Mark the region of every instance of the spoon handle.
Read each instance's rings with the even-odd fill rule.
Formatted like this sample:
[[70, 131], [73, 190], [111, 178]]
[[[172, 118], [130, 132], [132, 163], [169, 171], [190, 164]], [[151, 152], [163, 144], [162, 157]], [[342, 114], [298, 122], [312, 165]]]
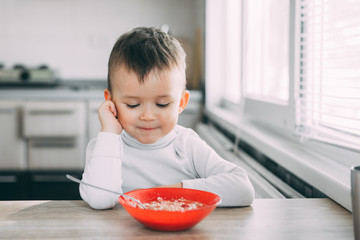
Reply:
[[140, 201], [132, 197], [125, 194], [124, 194], [114, 191], [107, 189], [94, 185], [88, 183], [78, 179], [68, 174], [66, 174], [66, 176], [69, 180], [89, 186], [95, 188], [105, 191], [113, 193], [117, 195], [125, 197], [130, 199], [141, 205], [144, 209], [146, 208]]

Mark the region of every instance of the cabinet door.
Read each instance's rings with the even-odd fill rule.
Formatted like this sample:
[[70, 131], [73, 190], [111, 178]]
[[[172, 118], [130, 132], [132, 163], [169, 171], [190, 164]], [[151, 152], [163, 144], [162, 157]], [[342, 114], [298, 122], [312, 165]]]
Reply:
[[72, 182], [67, 179], [65, 175], [68, 174], [81, 179], [82, 171], [32, 171], [30, 173], [29, 194], [31, 200], [80, 200], [81, 198], [79, 192], [79, 184]]
[[55, 137], [76, 137], [81, 135], [85, 135], [85, 102], [76, 102], [68, 101], [70, 102], [46, 101], [29, 101], [24, 104], [24, 121], [23, 119], [24, 136], [30, 138]]
[[30, 101], [25, 103], [24, 108], [24, 118], [23, 123], [24, 131], [24, 135], [28, 140], [28, 147], [29, 169], [33, 170], [72, 169], [82, 169], [84, 165], [84, 161], [86, 128], [86, 105], [84, 101]]
[[201, 120], [202, 113], [203, 109], [202, 110], [203, 106], [201, 102], [202, 100], [202, 96], [201, 92], [197, 91], [190, 91], [190, 99], [188, 104], [184, 111], [179, 115], [179, 117], [178, 124], [183, 126], [186, 127], [195, 129], [196, 124]]
[[28, 151], [29, 161], [29, 170], [55, 170], [78, 169], [83, 169], [85, 162], [85, 138], [81, 137], [75, 138], [39, 138], [29, 139]]
[[101, 105], [103, 101], [99, 101], [90, 101], [88, 105], [88, 136], [89, 140], [90, 140], [95, 137], [100, 130], [101, 129], [101, 125], [98, 116], [98, 109], [100, 105]]
[[9, 169], [14, 170], [21, 170], [27, 168], [25, 141], [21, 137], [21, 117], [20, 112], [22, 102], [18, 101], [0, 101], [0, 154], [1, 158], [0, 165], [0, 169], [5, 170]]
[[5, 200], [27, 200], [29, 197], [29, 180], [28, 173], [25, 171], [0, 171], [0, 201]]

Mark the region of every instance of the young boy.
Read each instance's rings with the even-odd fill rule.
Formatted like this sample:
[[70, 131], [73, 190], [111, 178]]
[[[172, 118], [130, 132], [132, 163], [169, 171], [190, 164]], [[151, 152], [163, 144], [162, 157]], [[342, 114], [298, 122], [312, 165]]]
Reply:
[[[86, 153], [86, 163], [83, 175], [83, 181], [119, 192], [126, 192], [140, 188], [163, 187], [190, 188], [214, 192], [222, 198], [221, 206], [243, 206], [250, 205], [254, 198], [254, 190], [244, 170], [218, 156], [194, 131], [177, 125], [178, 116], [185, 108], [189, 100], [189, 91], [185, 90], [186, 81], [185, 72], [186, 68], [185, 59], [186, 55], [179, 42], [171, 36], [154, 28], [136, 28], [120, 37], [113, 47], [108, 64], [108, 88], [104, 90], [105, 101], [99, 108], [98, 112], [101, 125], [101, 129], [96, 138], [89, 142]], [[112, 194], [80, 184], [80, 195], [92, 208], [99, 209], [113, 208], [117, 201], [117, 196]]]

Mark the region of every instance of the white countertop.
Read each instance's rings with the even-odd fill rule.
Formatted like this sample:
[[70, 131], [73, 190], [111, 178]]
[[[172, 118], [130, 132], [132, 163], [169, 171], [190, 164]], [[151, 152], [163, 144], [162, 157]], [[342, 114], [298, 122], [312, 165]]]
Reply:
[[87, 80], [68, 80], [66, 81], [59, 81], [53, 86], [37, 86], [31, 85], [15, 86], [11, 87], [7, 86], [0, 86], [0, 99], [13, 100], [77, 100], [87, 100], [93, 99], [104, 100], [103, 90], [107, 87], [107, 82], [104, 80], [100, 81], [100, 80], [93, 81]]
[[[103, 88], [96, 87], [98, 88], [87, 87], [89, 88], [81, 87], [78, 88], [74, 87], [55, 87], [45, 88], [47, 87], [39, 88], [0, 88], [0, 100], [104, 100], [104, 89], [106, 86]], [[191, 102], [201, 102], [202, 95], [200, 91], [196, 91], [190, 90], [190, 96]]]
[[102, 100], [104, 99], [103, 90], [80, 90], [64, 89], [60, 89], [52, 88], [48, 89], [42, 88], [44, 89], [0, 89], [0, 99], [15, 100], [13, 99], [22, 100], [30, 100], [28, 99], [35, 100], [82, 100], [91, 99]]

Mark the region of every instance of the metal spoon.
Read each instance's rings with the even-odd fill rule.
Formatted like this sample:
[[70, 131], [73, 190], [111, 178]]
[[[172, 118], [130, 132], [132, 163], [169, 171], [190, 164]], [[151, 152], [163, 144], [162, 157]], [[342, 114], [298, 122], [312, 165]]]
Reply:
[[72, 181], [76, 182], [80, 184], [81, 183], [91, 187], [99, 189], [105, 191], [113, 193], [117, 195], [125, 197], [134, 201], [139, 204], [142, 208], [146, 209], [146, 206], [137, 199], [134, 198], [125, 194], [124, 194], [107, 189], [94, 185], [88, 183], [78, 179], [68, 174], [66, 174], [66, 177]]

